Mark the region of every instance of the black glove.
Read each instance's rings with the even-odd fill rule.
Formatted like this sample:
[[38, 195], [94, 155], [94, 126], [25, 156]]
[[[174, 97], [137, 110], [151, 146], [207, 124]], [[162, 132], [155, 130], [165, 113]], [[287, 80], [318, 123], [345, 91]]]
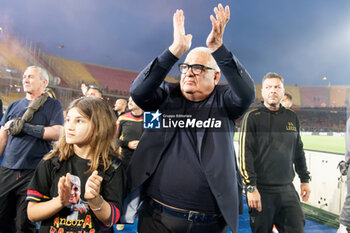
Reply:
[[22, 132], [35, 137], [41, 139], [43, 138], [44, 130], [44, 126], [40, 125], [32, 125], [28, 123], [24, 123], [22, 130]]

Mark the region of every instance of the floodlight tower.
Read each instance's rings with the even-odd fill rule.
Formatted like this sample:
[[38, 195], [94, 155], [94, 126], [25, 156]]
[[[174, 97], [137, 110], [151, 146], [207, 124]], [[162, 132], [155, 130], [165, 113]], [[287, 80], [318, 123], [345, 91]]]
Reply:
[[327, 105], [330, 106], [331, 106], [330, 96], [331, 94], [331, 82], [325, 75], [322, 79], [323, 81], [327, 81], [328, 79], [328, 91], [327, 95], [328, 93], [327, 100]]

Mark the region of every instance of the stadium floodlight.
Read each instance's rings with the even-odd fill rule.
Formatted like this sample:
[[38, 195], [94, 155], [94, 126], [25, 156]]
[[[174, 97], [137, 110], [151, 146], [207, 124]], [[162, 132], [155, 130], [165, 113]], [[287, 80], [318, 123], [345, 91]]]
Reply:
[[329, 81], [328, 78], [325, 76], [321, 79], [324, 81], [327, 81], [328, 79], [328, 88], [329, 87], [331, 87], [331, 84], [330, 79]]

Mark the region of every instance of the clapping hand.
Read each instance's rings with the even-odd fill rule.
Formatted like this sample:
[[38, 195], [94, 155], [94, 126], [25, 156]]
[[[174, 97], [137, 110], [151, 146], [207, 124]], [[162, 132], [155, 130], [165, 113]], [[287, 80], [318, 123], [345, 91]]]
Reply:
[[214, 7], [215, 17], [212, 15], [210, 15], [210, 19], [212, 23], [212, 29], [210, 33], [207, 38], [206, 43], [207, 47], [213, 52], [217, 50], [223, 43], [223, 36], [226, 24], [227, 24], [230, 18], [230, 11], [229, 6], [223, 7], [222, 4], [219, 4], [218, 7]]
[[70, 177], [70, 173], [67, 173], [66, 176], [64, 176], [60, 177], [58, 184], [58, 197], [60, 201], [63, 206], [67, 206], [71, 204], [70, 202], [71, 194], [71, 188]]
[[179, 58], [186, 52], [190, 49], [192, 40], [192, 34], [187, 34], [186, 36], [184, 23], [185, 17], [182, 10], [178, 10], [174, 13], [173, 20], [174, 33], [173, 36], [173, 42], [171, 46], [169, 48], [170, 52], [175, 56]]
[[88, 179], [86, 183], [85, 190], [84, 198], [87, 200], [95, 199], [95, 198], [99, 196], [100, 192], [100, 188], [103, 178], [100, 176], [99, 176], [97, 171], [95, 170]]

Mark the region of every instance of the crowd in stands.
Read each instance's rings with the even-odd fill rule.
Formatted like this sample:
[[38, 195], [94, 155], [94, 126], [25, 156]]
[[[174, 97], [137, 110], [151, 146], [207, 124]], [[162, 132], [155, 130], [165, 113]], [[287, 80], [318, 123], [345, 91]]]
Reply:
[[[344, 107], [303, 107], [293, 106], [292, 108], [298, 115], [300, 120], [301, 130], [307, 132], [344, 132], [347, 115], [347, 109]], [[72, 89], [70, 90], [57, 88], [53, 88], [53, 89], [64, 106], [71, 101], [71, 99], [77, 98], [81, 96], [81, 90], [77, 89]], [[125, 96], [125, 98], [130, 94], [125, 91], [111, 91], [105, 88], [101, 88], [101, 90], [104, 94], [106, 99], [112, 106], [117, 98], [120, 96]], [[7, 96], [12, 96], [16, 97], [15, 92], [18, 93], [17, 88], [10, 88], [10, 90], [5, 91], [8, 86], [9, 81], [5, 79], [6, 83], [5, 82], [6, 86], [0, 85], [0, 91], [4, 94], [8, 92], [15, 93], [13, 94]], [[2, 96], [4, 104], [5, 108], [7, 105], [5, 96]], [[261, 100], [257, 99], [252, 106], [256, 106]], [[12, 82], [20, 85], [20, 83], [13, 79]], [[240, 122], [238, 120], [237, 125], [239, 126]], [[13, 101], [11, 98], [11, 102]]]
[[312, 132], [345, 132], [345, 128], [347, 116], [346, 108], [335, 108], [328, 107], [324, 108], [301, 108], [295, 110], [299, 118], [301, 127], [301, 131]]
[[[345, 129], [348, 112], [349, 110], [345, 107], [303, 107], [293, 106], [291, 109], [296, 112], [299, 118], [300, 124], [300, 130], [303, 132], [315, 132], [313, 133], [322, 132], [345, 132]], [[250, 108], [253, 108], [259, 104], [260, 100], [257, 98]], [[236, 120], [236, 127], [240, 128], [241, 123], [241, 119]]]
[[[302, 99], [302, 108], [294, 106], [291, 108], [296, 111], [300, 119], [302, 131], [315, 132], [344, 132], [346, 119], [346, 108], [335, 108], [332, 106], [337, 106], [348, 105], [348, 101], [347, 94], [349, 91], [347, 87], [331, 87], [330, 96], [321, 94], [326, 93], [328, 89], [319, 87], [300, 87], [300, 92]], [[128, 83], [133, 79], [136, 74], [135, 72], [128, 71], [88, 64], [84, 64], [74, 61], [61, 58], [55, 57], [56, 61], [63, 64], [69, 63], [79, 64], [80, 71], [84, 71], [91, 76], [86, 83], [97, 85], [104, 95], [104, 97], [112, 106], [116, 99], [120, 97], [129, 98]], [[22, 59], [27, 62], [24, 56], [14, 55], [7, 58], [8, 62], [0, 65], [0, 78], [1, 80], [0, 91], [4, 106], [5, 107], [17, 98], [22, 98], [22, 94], [20, 90], [21, 82], [22, 70], [11, 64]], [[79, 81], [84, 82], [84, 76], [80, 75], [76, 81], [76, 85], [65, 88], [58, 86], [51, 86], [56, 93], [63, 106], [66, 107], [71, 100], [81, 96], [81, 93], [78, 86]], [[119, 90], [114, 86], [107, 86], [115, 77], [121, 77], [121, 82], [123, 87]], [[14, 42], [13, 38], [2, 45], [4, 49], [8, 50]], [[253, 106], [255, 106], [261, 101], [257, 98]], [[47, 58], [49, 55], [42, 54], [42, 58]], [[54, 64], [51, 58], [48, 64]], [[72, 69], [72, 75], [76, 69]], [[327, 102], [331, 105], [326, 105]], [[69, 79], [74, 80], [72, 77]]]

